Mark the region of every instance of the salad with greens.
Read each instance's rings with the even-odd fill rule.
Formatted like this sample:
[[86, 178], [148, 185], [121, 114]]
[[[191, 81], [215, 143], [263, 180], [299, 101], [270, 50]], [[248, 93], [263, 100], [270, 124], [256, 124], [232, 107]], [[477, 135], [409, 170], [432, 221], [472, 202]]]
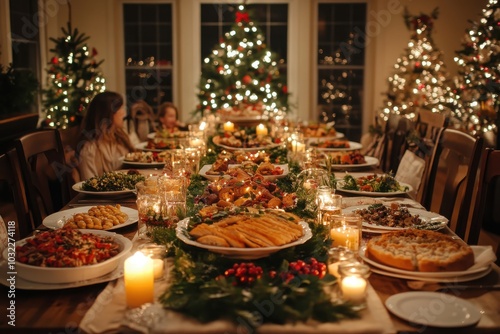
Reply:
[[392, 175], [388, 174], [372, 174], [356, 178], [349, 174], [346, 174], [343, 178], [342, 182], [337, 183], [340, 190], [348, 190], [370, 192], [382, 192], [386, 193], [395, 192], [405, 192], [410, 190], [408, 186], [404, 186], [399, 183]]
[[101, 192], [106, 191], [113, 191], [134, 190], [136, 183], [140, 182], [145, 180], [145, 176], [140, 174], [133, 173], [113, 172], [109, 172], [104, 174], [101, 176], [96, 176], [91, 178], [87, 180], [82, 183], [82, 190], [89, 191]]

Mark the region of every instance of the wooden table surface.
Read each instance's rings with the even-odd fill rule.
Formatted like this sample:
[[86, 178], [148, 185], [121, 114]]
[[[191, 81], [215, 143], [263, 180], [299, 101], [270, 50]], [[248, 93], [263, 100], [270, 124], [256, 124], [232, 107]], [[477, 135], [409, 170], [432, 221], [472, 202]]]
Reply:
[[[101, 283], [94, 285], [62, 290], [15, 290], [15, 304], [16, 312], [15, 327], [8, 325], [10, 319], [5, 316], [0, 317], [0, 333], [79, 333], [78, 325], [85, 314], [101, 291], [105, 288], [107, 283]], [[471, 290], [473, 291], [457, 291], [458, 295], [463, 298], [474, 298], [481, 294], [491, 295], [491, 300], [496, 300], [496, 305], [485, 305], [487, 308], [486, 312], [497, 312], [489, 317], [496, 319], [495, 328], [488, 329], [479, 327], [456, 329], [436, 329], [411, 326], [406, 322], [390, 314], [397, 333], [500, 333], [500, 291]], [[369, 280], [383, 302], [390, 296], [400, 292], [411, 291], [404, 279], [394, 278], [372, 273]], [[485, 284], [500, 283], [500, 268], [494, 264], [493, 271], [486, 276], [473, 282], [473, 284]], [[132, 224], [116, 231], [131, 239], [137, 231], [137, 224]], [[2, 285], [0, 289], [2, 296], [0, 306], [3, 314], [8, 306], [8, 298], [2, 297], [13, 291]], [[123, 197], [115, 201], [130, 207], [135, 208], [133, 197]], [[90, 198], [82, 194], [78, 194], [69, 204], [74, 205], [83, 205], [82, 201]], [[454, 233], [447, 229], [447, 233]]]

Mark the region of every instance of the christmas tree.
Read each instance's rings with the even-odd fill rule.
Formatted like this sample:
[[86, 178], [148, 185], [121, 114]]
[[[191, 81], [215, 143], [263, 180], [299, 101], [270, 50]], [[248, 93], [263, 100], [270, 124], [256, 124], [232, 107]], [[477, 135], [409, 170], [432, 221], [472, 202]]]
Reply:
[[458, 88], [462, 109], [457, 111], [456, 116], [462, 123], [466, 131], [474, 135], [493, 131], [496, 135], [499, 125], [498, 111], [500, 104], [499, 97], [500, 89], [500, 7], [497, 0], [490, 0], [483, 12], [483, 16], [479, 22], [471, 22], [472, 26], [467, 32], [461, 50], [457, 51], [456, 63], [460, 66], [458, 81]]
[[87, 106], [96, 94], [105, 90], [105, 81], [100, 72], [99, 67], [103, 60], [99, 61], [94, 60], [98, 52], [93, 48], [91, 52], [85, 42], [90, 38], [76, 29], [72, 30], [70, 23], [66, 29], [62, 27], [63, 37], [49, 39], [55, 43], [55, 47], [49, 51], [56, 54], [50, 61], [46, 70], [48, 74], [47, 87], [43, 92], [43, 106], [46, 117], [44, 125], [54, 128], [65, 128], [79, 123], [85, 112]]
[[382, 119], [387, 120], [390, 114], [400, 114], [412, 119], [416, 119], [419, 109], [424, 108], [436, 112], [445, 113], [450, 116], [455, 109], [457, 103], [448, 74], [444, 65], [442, 52], [435, 47], [432, 38], [433, 21], [438, 17], [437, 7], [431, 15], [421, 14], [417, 16], [411, 16], [405, 8], [404, 18], [407, 28], [412, 31], [412, 35], [404, 54], [399, 58], [394, 66], [395, 70], [392, 76], [388, 78], [389, 86], [383, 109], [380, 115]]
[[199, 86], [198, 98], [200, 103], [197, 108], [197, 112], [203, 114], [229, 110], [243, 113], [248, 110], [255, 113], [272, 116], [286, 112], [289, 110], [287, 86], [279, 72], [277, 55], [269, 50], [266, 45], [264, 35], [260, 29], [254, 23], [244, 5], [239, 5], [235, 15], [235, 22], [232, 27], [221, 39], [220, 44], [216, 46], [211, 54], [204, 60]]

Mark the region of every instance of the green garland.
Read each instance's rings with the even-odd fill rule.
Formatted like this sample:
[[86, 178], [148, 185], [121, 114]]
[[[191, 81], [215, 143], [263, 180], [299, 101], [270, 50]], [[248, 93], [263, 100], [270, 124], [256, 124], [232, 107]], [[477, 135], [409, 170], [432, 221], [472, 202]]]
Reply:
[[[297, 206], [291, 211], [309, 222], [313, 236], [304, 244], [282, 250], [267, 257], [250, 261], [234, 260], [199, 248], [186, 245], [176, 237], [175, 230], [171, 228], [155, 228], [150, 232], [154, 242], [167, 245], [174, 264], [170, 274], [171, 286], [161, 295], [160, 300], [164, 307], [190, 316], [203, 323], [223, 318], [254, 329], [265, 323], [276, 323], [280, 324], [311, 319], [322, 322], [333, 322], [349, 318], [356, 318], [360, 316], [349, 304], [331, 300], [328, 291], [335, 282], [336, 278], [328, 273], [324, 274], [295, 272], [291, 269], [299, 262], [316, 261], [326, 263], [331, 241], [327, 227], [313, 223], [316, 211], [314, 198], [310, 193], [297, 189], [297, 172], [301, 169], [295, 164], [290, 164], [290, 173], [284, 178], [277, 180], [277, 186], [285, 192], [297, 192]], [[188, 189], [187, 216], [194, 216], [202, 205], [195, 205], [195, 198], [203, 193], [209, 182], [198, 175], [193, 175]], [[250, 283], [243, 284], [235, 277], [228, 273], [239, 266], [256, 266], [262, 273], [252, 278]], [[279, 148], [274, 151], [273, 161], [284, 161], [287, 153]], [[206, 162], [217, 156], [206, 156]]]

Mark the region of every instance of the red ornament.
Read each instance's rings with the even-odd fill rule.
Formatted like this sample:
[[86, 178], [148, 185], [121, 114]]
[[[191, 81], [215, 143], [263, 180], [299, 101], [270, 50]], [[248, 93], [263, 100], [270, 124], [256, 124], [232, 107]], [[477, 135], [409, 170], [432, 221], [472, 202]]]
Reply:
[[97, 48], [92, 48], [92, 57], [95, 57], [98, 53], [96, 49]]
[[252, 79], [249, 75], [245, 75], [244, 77], [243, 75], [242, 82], [245, 84], [250, 84], [252, 80]]
[[70, 122], [74, 122], [75, 120], [75, 116], [71, 116], [70, 118]]
[[240, 22], [244, 22], [248, 23], [249, 21], [249, 17], [248, 13], [237, 12], [235, 21], [238, 23]]
[[51, 59], [51, 63], [55, 65], [56, 65], [60, 62], [59, 61], [57, 57], [54, 57]]
[[220, 66], [217, 68], [217, 72], [221, 73], [222, 71], [223, 73], [223, 68], [224, 67]]

